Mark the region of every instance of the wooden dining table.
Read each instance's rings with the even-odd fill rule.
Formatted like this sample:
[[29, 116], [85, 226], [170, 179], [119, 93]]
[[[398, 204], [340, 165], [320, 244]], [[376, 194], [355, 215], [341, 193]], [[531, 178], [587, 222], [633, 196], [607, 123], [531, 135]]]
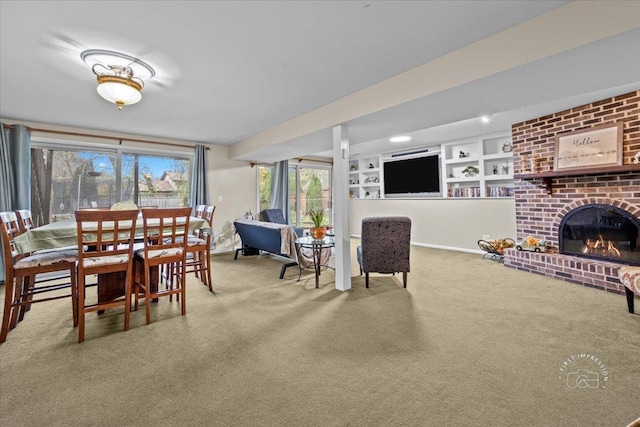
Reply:
[[[31, 229], [20, 235], [15, 237], [14, 242], [17, 251], [22, 254], [43, 250], [56, 249], [78, 245], [77, 226], [75, 219], [69, 219], [48, 224]], [[103, 302], [112, 300], [124, 294], [125, 273], [117, 272], [115, 273], [99, 274], [97, 279], [98, 295], [98, 301]], [[201, 230], [211, 234], [210, 225], [205, 219], [191, 216], [189, 220], [189, 230]], [[142, 239], [144, 236], [142, 216], [139, 216], [136, 222], [136, 239]], [[141, 263], [134, 262], [134, 276], [140, 276], [138, 280], [144, 280], [144, 270]], [[154, 288], [159, 282], [159, 272], [157, 268], [151, 271], [151, 283]]]

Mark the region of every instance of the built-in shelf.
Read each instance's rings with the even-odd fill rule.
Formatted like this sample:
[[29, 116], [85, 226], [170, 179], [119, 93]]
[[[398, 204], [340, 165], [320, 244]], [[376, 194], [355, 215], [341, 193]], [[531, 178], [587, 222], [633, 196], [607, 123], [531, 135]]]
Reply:
[[598, 175], [612, 173], [620, 173], [637, 171], [640, 172], [640, 164], [627, 164], [629, 165], [611, 166], [583, 169], [577, 169], [557, 171], [550, 171], [534, 173], [514, 174], [514, 179], [529, 180], [542, 180], [546, 191], [548, 194], [552, 194], [553, 184], [553, 179], [574, 176], [581, 176]]
[[358, 159], [350, 159], [349, 184], [349, 190], [350, 198], [359, 199], [375, 199], [384, 197], [381, 193], [383, 179], [383, 175], [381, 167], [381, 159], [379, 155], [377, 156], [371, 156]]
[[[510, 135], [491, 136], [451, 142], [442, 145], [444, 171], [443, 180], [446, 191], [443, 197], [452, 198], [484, 198], [513, 197], [514, 192], [513, 169], [513, 153], [508, 149], [511, 145], [511, 139]], [[473, 167], [476, 171], [472, 173], [465, 172], [467, 167]]]

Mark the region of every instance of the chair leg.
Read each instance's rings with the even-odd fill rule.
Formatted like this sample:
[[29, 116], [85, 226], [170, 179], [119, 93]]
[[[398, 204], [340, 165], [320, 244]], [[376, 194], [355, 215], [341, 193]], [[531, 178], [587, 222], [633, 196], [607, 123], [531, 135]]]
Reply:
[[405, 272], [407, 271], [403, 272], [403, 283], [405, 289], [407, 286], [407, 272]]
[[[175, 264], [171, 263], [166, 265], [168, 273], [167, 272], [166, 281], [166, 289], [169, 290], [173, 289], [174, 278], [176, 273], [175, 270]], [[172, 302], [173, 300], [173, 296], [171, 293], [169, 296], [169, 301]]]
[[69, 269], [70, 274], [71, 294], [72, 306], [73, 324], [74, 328], [78, 326], [78, 296], [77, 277], [75, 264], [73, 264]]
[[144, 283], [145, 309], [146, 321], [146, 325], [150, 325], [150, 299], [151, 301], [150, 294], [150, 272], [145, 262], [144, 271], [145, 269], [144, 276]]
[[[138, 304], [140, 288], [139, 284], [141, 279], [141, 269], [144, 268], [144, 265], [140, 265], [140, 261], [138, 259], [134, 259], [134, 272], [133, 277], [132, 290], [134, 301], [134, 311], [138, 310]], [[161, 272], [160, 274], [159, 279], [161, 279]]]
[[2, 325], [0, 333], [0, 343], [4, 343], [6, 339], [8, 333], [10, 320], [12, 309], [14, 278], [8, 274], [5, 280], [5, 295]]
[[[31, 292], [35, 285], [35, 275], [25, 276], [22, 280], [22, 288], [20, 298], [20, 302], [24, 302], [26, 303], [31, 301], [33, 297]], [[18, 321], [22, 321], [24, 319], [25, 313], [31, 309], [31, 304], [19, 305], [19, 314]]]
[[12, 307], [10, 311], [11, 317], [9, 329], [14, 329], [16, 326], [19, 319], [19, 314], [24, 314], [22, 305], [19, 304], [22, 302], [24, 285], [25, 281], [25, 277], [17, 275], [15, 277], [15, 283], [13, 287], [13, 297], [9, 299]]
[[626, 296], [628, 308], [629, 313], [634, 313], [634, 294], [629, 288], [625, 287]]
[[85, 319], [85, 311], [84, 307], [85, 299], [85, 279], [84, 275], [79, 275], [77, 279], [78, 285], [77, 305], [78, 319], [78, 343], [82, 343], [84, 341]]
[[369, 272], [366, 272], [365, 274], [365, 278], [366, 288], [369, 288]]
[[211, 263], [211, 258], [209, 250], [208, 249], [205, 253], [205, 260], [204, 258], [206, 272], [205, 271], [208, 288], [209, 288], [210, 292], [215, 293], [212, 287]]
[[180, 269], [180, 275], [179, 279], [180, 283], [180, 293], [175, 295], [179, 296], [182, 295], [181, 302], [181, 313], [183, 316], [186, 315], [186, 266], [183, 265], [179, 267]]
[[125, 309], [124, 326], [124, 330], [127, 331], [130, 329], [130, 323], [131, 301], [131, 296], [133, 277], [132, 267], [127, 273], [125, 281]]

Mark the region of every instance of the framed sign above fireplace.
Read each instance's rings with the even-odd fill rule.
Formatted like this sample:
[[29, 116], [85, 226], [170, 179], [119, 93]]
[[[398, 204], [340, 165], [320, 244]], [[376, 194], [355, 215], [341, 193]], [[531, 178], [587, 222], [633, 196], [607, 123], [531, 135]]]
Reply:
[[554, 171], [595, 168], [616, 165], [622, 165], [623, 133], [622, 122], [613, 123], [556, 135], [555, 144]]

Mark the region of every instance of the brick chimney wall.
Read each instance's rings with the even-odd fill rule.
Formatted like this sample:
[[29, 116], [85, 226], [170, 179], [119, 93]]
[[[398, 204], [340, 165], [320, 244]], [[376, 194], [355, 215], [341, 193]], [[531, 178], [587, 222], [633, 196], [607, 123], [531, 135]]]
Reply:
[[[547, 253], [539, 254], [512, 249], [505, 252], [505, 265], [516, 268], [622, 294], [624, 290], [616, 275], [621, 264], [558, 254], [558, 228], [563, 216], [571, 210], [582, 205], [595, 203], [613, 205], [626, 210], [640, 219], [640, 163], [637, 170], [626, 172], [552, 178], [552, 194], [548, 194], [541, 179], [527, 180], [515, 179], [515, 193], [517, 240], [521, 240], [530, 235], [551, 242], [551, 248]], [[623, 122], [623, 165], [632, 165], [633, 158], [640, 150], [640, 90], [638, 90], [559, 112], [513, 125], [512, 132], [515, 174], [523, 173], [523, 155], [528, 159], [536, 158], [536, 172], [552, 172], [555, 150], [555, 137], [560, 134], [617, 122]]]

